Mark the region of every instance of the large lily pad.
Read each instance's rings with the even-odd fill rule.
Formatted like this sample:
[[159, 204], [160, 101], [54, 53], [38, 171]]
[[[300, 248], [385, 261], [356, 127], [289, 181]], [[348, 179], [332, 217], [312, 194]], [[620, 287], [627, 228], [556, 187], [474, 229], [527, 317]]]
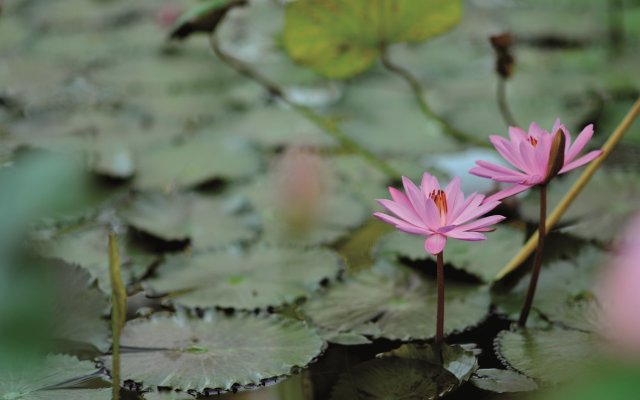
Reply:
[[341, 261], [337, 253], [324, 249], [313, 249], [305, 250], [293, 248], [259, 247], [246, 253], [237, 251], [218, 251], [171, 257], [156, 270], [158, 277], [147, 281], [147, 287], [154, 293], [171, 293], [172, 302], [190, 307], [214, 307], [248, 309], [255, 309], [288, 304], [306, 297], [319, 288], [321, 282], [335, 278], [341, 268]]
[[534, 379], [546, 384], [552, 384], [564, 381], [576, 375], [583, 368], [587, 367], [597, 360], [604, 343], [594, 334], [573, 330], [567, 330], [559, 328], [553, 328], [549, 330], [531, 329], [515, 331], [504, 331], [496, 338], [495, 345], [497, 353], [506, 364]]
[[[612, 170], [601, 170], [596, 173], [564, 215], [560, 223], [566, 224], [562, 231], [584, 238], [607, 242], [615, 237], [631, 215], [637, 211], [637, 200], [640, 195], [640, 175], [632, 171]], [[549, 207], [554, 207], [567, 192], [569, 188], [580, 174], [575, 172], [573, 176], [567, 179], [553, 181], [548, 192], [548, 199]], [[531, 220], [536, 220], [537, 210], [537, 196], [529, 196], [522, 206], [522, 214]], [[615, 192], [615, 196], [610, 195]]]
[[251, 223], [234, 209], [234, 205], [219, 199], [207, 197], [193, 193], [163, 195], [155, 193], [136, 197], [132, 203], [122, 211], [123, 218], [130, 224], [139, 230], [166, 241], [182, 241], [189, 240], [192, 247], [196, 249], [219, 247], [223, 247], [234, 242], [251, 239], [255, 234], [255, 230], [250, 227]]
[[[122, 333], [122, 346], [131, 350], [122, 353], [122, 378], [140, 382], [146, 387], [171, 387], [175, 389], [202, 391], [206, 389], [230, 389], [235, 386], [256, 385], [266, 379], [290, 374], [294, 368], [304, 367], [323, 351], [324, 344], [321, 338], [301, 322], [274, 316], [265, 317], [243, 314], [228, 316], [212, 312], [206, 314], [203, 319], [195, 319], [182, 316], [156, 315], [147, 320], [143, 319], [134, 320], [127, 323]], [[110, 369], [111, 357], [106, 357], [104, 363]]]
[[167, 191], [182, 188], [193, 187], [214, 179], [234, 179], [248, 176], [257, 171], [261, 164], [260, 155], [251, 145], [248, 141], [237, 137], [222, 136], [209, 133], [187, 138], [176, 144], [167, 144], [163, 146], [146, 152], [140, 156], [138, 174], [134, 183], [139, 187], [146, 189], [159, 189]]
[[[517, 252], [524, 241], [525, 235], [523, 231], [501, 225], [496, 231], [487, 235], [488, 239], [484, 242], [469, 242], [457, 240], [448, 240], [445, 252], [445, 262], [455, 267], [471, 274], [486, 282], [492, 282], [496, 275]], [[433, 259], [435, 258], [424, 251], [424, 238], [399, 232], [393, 232], [381, 238], [376, 251], [381, 254], [392, 254], [399, 257], [405, 257], [412, 260]]]
[[462, 5], [460, 1], [428, 0], [417, 2], [409, 0], [304, 0], [291, 3], [286, 10], [284, 37], [285, 46], [290, 55], [295, 61], [308, 66], [320, 74], [334, 78], [348, 78], [369, 68], [378, 56], [381, 46], [399, 42], [420, 42], [449, 29], [457, 23], [461, 15]]
[[475, 386], [481, 389], [498, 393], [521, 392], [531, 391], [539, 388], [536, 382], [526, 376], [512, 370], [496, 369], [481, 369], [476, 371], [471, 379], [471, 383]]
[[[380, 337], [397, 340], [426, 339], [433, 337], [435, 330], [436, 308], [436, 289], [434, 281], [399, 265], [393, 265], [385, 262], [376, 264], [372, 270], [359, 273], [345, 282], [332, 286], [324, 293], [315, 297], [302, 308], [305, 313], [313, 323], [321, 327], [341, 332], [350, 332], [375, 337]], [[485, 318], [489, 307], [489, 299], [487, 287], [447, 282], [445, 313], [445, 334], [459, 332], [476, 325]]]
[[80, 361], [75, 357], [64, 355], [51, 355], [36, 365], [13, 366], [9, 369], [0, 369], [0, 398], [8, 400], [88, 400], [93, 399], [106, 400], [111, 398], [111, 389], [76, 389], [64, 388], [83, 378], [98, 373], [94, 362], [88, 361]]

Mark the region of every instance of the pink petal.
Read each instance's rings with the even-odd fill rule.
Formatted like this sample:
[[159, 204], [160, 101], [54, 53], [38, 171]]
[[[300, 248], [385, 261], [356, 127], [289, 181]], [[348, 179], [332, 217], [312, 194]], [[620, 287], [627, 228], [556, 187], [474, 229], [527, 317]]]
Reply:
[[446, 194], [448, 210], [447, 217], [448, 221], [452, 210], [454, 210], [460, 203], [464, 201], [464, 195], [460, 188], [461, 181], [460, 177], [456, 176], [447, 186], [445, 189], [445, 194]]
[[474, 231], [485, 228], [503, 221], [506, 217], [499, 215], [494, 215], [482, 218], [468, 224], [463, 225], [459, 225], [456, 229], [462, 231]]
[[526, 140], [527, 134], [521, 128], [517, 127], [509, 127], [509, 130], [508, 130], [510, 138], [512, 143], [518, 143], [523, 140]]
[[533, 137], [537, 139], [544, 136], [545, 133], [547, 133], [534, 122], [532, 122], [529, 127], [528, 134]]
[[397, 203], [387, 199], [378, 199], [377, 202], [386, 209], [402, 219], [409, 222], [413, 224], [419, 224], [422, 220], [415, 212], [412, 208], [405, 207], [404, 205]]
[[586, 145], [591, 139], [594, 132], [592, 123], [582, 130], [576, 139], [572, 146], [567, 145], [567, 151], [565, 155], [565, 164], [571, 162], [583, 149]]
[[422, 193], [428, 198], [433, 190], [439, 190], [440, 188], [438, 180], [433, 176], [426, 172], [425, 171], [422, 178], [421, 185]]
[[[535, 148], [528, 142], [521, 142], [519, 146], [519, 153], [523, 161], [523, 166], [526, 167], [522, 170], [528, 175], [539, 174], [542, 169], [536, 162], [534, 154]], [[546, 164], [543, 168], [546, 169]]]
[[446, 240], [447, 240], [445, 236], [440, 234], [435, 234], [428, 237], [425, 241], [425, 250], [433, 255], [437, 255], [443, 251], [446, 244]]
[[502, 137], [493, 134], [490, 138], [491, 143], [492, 143], [501, 156], [515, 167], [519, 169], [523, 170], [523, 162], [517, 150], [517, 145], [513, 145]]
[[427, 218], [426, 213], [426, 197], [422, 193], [420, 189], [408, 178], [403, 176], [402, 180], [406, 193], [413, 208], [418, 216], [425, 222]]
[[477, 160], [476, 164], [481, 167], [500, 174], [503, 175], [507, 175], [512, 174], [522, 176], [526, 176], [522, 172], [513, 170], [509, 168], [496, 164], [481, 160]]
[[492, 202], [485, 202], [478, 207], [469, 207], [461, 213], [454, 223], [459, 225], [483, 215], [492, 210], [500, 203], [492, 200]]
[[394, 217], [388, 215], [380, 212], [373, 213], [373, 215], [384, 222], [394, 226], [398, 229], [402, 231], [410, 234], [419, 235], [426, 235], [431, 233], [429, 230], [412, 225]]
[[483, 202], [484, 196], [476, 193], [472, 193], [464, 202], [460, 202], [455, 209], [450, 210], [448, 214], [448, 223], [454, 223], [460, 214], [466, 209], [471, 206], [477, 207]]
[[502, 190], [486, 198], [483, 202], [490, 203], [488, 202], [498, 201], [522, 192], [528, 189], [534, 185], [522, 184], [518, 184]]
[[447, 233], [448, 237], [460, 240], [471, 241], [479, 241], [487, 239], [484, 234], [476, 232], [469, 232], [454, 230]]
[[424, 221], [427, 227], [435, 231], [442, 225], [440, 219], [440, 213], [435, 203], [431, 198], [426, 199], [426, 204], [425, 217]]
[[565, 165], [559, 172], [559, 175], [582, 166], [592, 161], [602, 155], [603, 151], [601, 150], [595, 150]]

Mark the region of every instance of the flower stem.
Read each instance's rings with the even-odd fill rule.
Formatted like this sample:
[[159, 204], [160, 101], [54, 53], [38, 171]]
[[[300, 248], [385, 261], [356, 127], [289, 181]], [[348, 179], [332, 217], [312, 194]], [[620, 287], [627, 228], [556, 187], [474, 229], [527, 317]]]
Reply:
[[383, 47], [381, 50], [381, 60], [383, 65], [386, 69], [402, 78], [409, 86], [420, 109], [423, 114], [427, 119], [435, 121], [441, 126], [446, 134], [463, 143], [470, 143], [484, 147], [491, 147], [488, 142], [459, 130], [450, 124], [443, 118], [434, 112], [427, 102], [424, 96], [424, 89], [416, 77], [408, 70], [396, 64], [390, 59], [387, 48]]
[[546, 226], [547, 184], [540, 185], [540, 210], [538, 230], [538, 243], [532, 272], [529, 286], [519, 319], [518, 324], [521, 327], [525, 327], [532, 305], [542, 264], [544, 246], [544, 242], [546, 235]]
[[[610, 154], [638, 116], [640, 115], [640, 98], [638, 98], [632, 107], [610, 136], [602, 148], [603, 154], [588, 165], [582, 174], [547, 218], [546, 227], [547, 233], [557, 223], [568, 208], [598, 169]], [[529, 256], [534, 250], [539, 237], [537, 232], [529, 238], [526, 243], [520, 250], [498, 274], [495, 279], [498, 280], [502, 278], [519, 267]]]
[[387, 163], [349, 137], [337, 127], [335, 123], [318, 114], [310, 108], [296, 103], [291, 100], [286, 96], [285, 91], [274, 82], [264, 76], [242, 61], [226, 53], [219, 45], [216, 35], [212, 34], [210, 37], [210, 47], [219, 59], [244, 76], [259, 84], [269, 92], [269, 94], [278, 98], [289, 106], [295, 111], [324, 131], [327, 134], [332, 137], [340, 144], [342, 148], [360, 155], [373, 166], [379, 170], [391, 179], [397, 179], [401, 174]]
[[496, 95], [497, 102], [501, 115], [507, 126], [515, 127], [519, 126], [515, 120], [509, 106], [508, 102], [506, 98], [506, 79], [499, 77], [497, 82]]
[[444, 280], [444, 271], [443, 252], [440, 252], [437, 256], [437, 311], [436, 332], [435, 341], [436, 345], [441, 345], [444, 341], [444, 301], [445, 303], [444, 294], [445, 285]]
[[120, 384], [120, 335], [126, 319], [126, 303], [127, 293], [121, 277], [121, 261], [116, 238], [115, 233], [110, 232], [108, 241], [109, 245], [109, 263], [112, 293], [112, 310], [111, 314], [112, 334], [112, 366], [111, 370], [112, 384], [112, 400], [119, 400]]

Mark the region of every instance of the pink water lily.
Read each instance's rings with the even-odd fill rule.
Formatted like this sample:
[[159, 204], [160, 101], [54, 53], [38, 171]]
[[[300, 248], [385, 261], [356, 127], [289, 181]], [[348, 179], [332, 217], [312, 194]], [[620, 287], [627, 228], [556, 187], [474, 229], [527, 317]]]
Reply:
[[516, 194], [538, 185], [546, 183], [557, 174], [562, 174], [587, 164], [601, 155], [601, 150], [592, 151], [578, 158], [578, 156], [593, 136], [593, 125], [589, 125], [584, 128], [572, 144], [571, 135], [564, 125], [557, 119], [551, 132], [543, 130], [535, 123], [530, 124], [528, 133], [518, 127], [509, 127], [509, 140], [503, 137], [495, 135], [489, 137], [495, 148], [505, 160], [509, 162], [515, 169], [509, 168], [482, 160], [476, 162], [477, 166], [470, 170], [471, 174], [478, 176], [492, 179], [499, 182], [509, 183], [513, 185], [487, 198], [487, 201], [499, 200]]
[[441, 253], [446, 245], [447, 238], [469, 241], [479, 241], [487, 238], [483, 233], [493, 230], [492, 226], [506, 218], [498, 215], [477, 219], [495, 208], [500, 203], [496, 201], [485, 201], [485, 196], [475, 193], [466, 198], [460, 188], [460, 178], [456, 177], [442, 190], [437, 179], [433, 176], [425, 172], [420, 187], [416, 186], [411, 180], [405, 177], [402, 178], [405, 193], [390, 186], [389, 190], [392, 200], [381, 199], [377, 201], [395, 216], [379, 212], [373, 213], [377, 218], [394, 226], [401, 231], [411, 234], [425, 236], [425, 250], [434, 255]]

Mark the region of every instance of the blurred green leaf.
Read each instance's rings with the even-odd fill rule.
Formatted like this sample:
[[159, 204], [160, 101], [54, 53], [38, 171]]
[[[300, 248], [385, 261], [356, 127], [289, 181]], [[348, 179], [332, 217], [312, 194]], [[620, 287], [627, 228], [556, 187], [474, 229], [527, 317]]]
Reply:
[[531, 391], [538, 389], [538, 386], [535, 381], [519, 373], [512, 370], [496, 369], [479, 369], [471, 378], [471, 383], [475, 386], [481, 389], [498, 393], [522, 392]]
[[284, 34], [284, 43], [289, 54], [295, 61], [310, 67], [318, 73], [333, 78], [349, 78], [368, 69], [376, 59], [382, 47], [398, 42], [420, 42], [450, 29], [459, 21], [462, 10], [462, 2], [458, 0], [300, 0], [290, 3], [286, 10]]

